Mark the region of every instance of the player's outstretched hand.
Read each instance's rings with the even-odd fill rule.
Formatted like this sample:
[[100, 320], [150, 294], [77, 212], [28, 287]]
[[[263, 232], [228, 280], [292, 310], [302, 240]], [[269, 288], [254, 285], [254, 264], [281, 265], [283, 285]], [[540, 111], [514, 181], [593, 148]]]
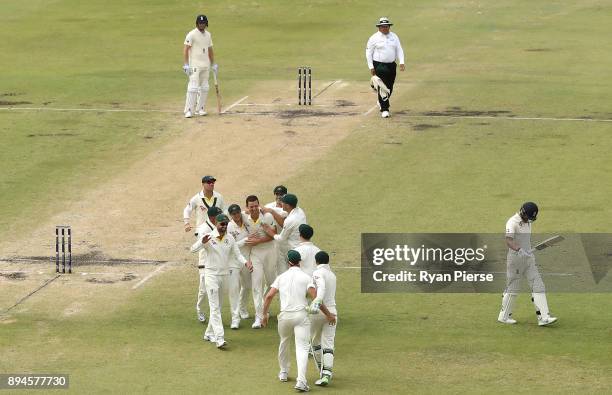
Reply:
[[185, 232], [187, 232], [191, 231], [192, 228], [190, 224], [188, 223], [186, 224], [185, 225]]
[[202, 239], [202, 244], [206, 244], [211, 239], [211, 235], [209, 234], [205, 234], [203, 238]]

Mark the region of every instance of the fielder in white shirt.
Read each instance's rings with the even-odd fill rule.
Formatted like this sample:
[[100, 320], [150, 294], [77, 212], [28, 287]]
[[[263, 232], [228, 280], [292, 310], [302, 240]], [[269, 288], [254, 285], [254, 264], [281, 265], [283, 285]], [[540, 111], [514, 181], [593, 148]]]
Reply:
[[390, 105], [389, 98], [393, 91], [393, 86], [395, 81], [397, 68], [396, 59], [399, 59], [400, 67], [400, 71], [405, 71], [404, 57], [404, 53], [398, 36], [390, 30], [391, 23], [388, 18], [382, 17], [376, 25], [378, 32], [374, 33], [368, 40], [365, 53], [368, 67], [372, 76], [378, 76], [382, 81], [388, 90], [390, 94], [382, 96], [378, 89], [378, 102], [380, 109], [382, 118], [388, 118]]
[[271, 285], [276, 277], [276, 250], [271, 236], [267, 235], [263, 227], [266, 225], [272, 227], [274, 226], [274, 219], [270, 213], [261, 214], [258, 198], [254, 194], [246, 197], [247, 213], [245, 220], [249, 230], [249, 236], [245, 244], [251, 248], [250, 257], [253, 266], [252, 279], [252, 291], [255, 310], [255, 319], [252, 325], [252, 329], [260, 329], [263, 309], [263, 300], [265, 289], [265, 284]]
[[[280, 338], [278, 353], [278, 359], [280, 367], [279, 380], [285, 383], [288, 379], [289, 365], [289, 344], [291, 337], [295, 337], [295, 346], [297, 366], [297, 375], [295, 389], [302, 392], [309, 391], [306, 377], [310, 336], [310, 322], [307, 311], [308, 303], [306, 296], [308, 293], [313, 299], [316, 295], [315, 290], [310, 278], [299, 268], [300, 256], [297, 251], [292, 250], [288, 251], [288, 270], [276, 278], [265, 298], [263, 326], [267, 326], [269, 307], [275, 295], [279, 292], [280, 298], [281, 311], [278, 317], [278, 331]], [[321, 310], [330, 314], [330, 322], [335, 322], [335, 317], [322, 305]]]
[[184, 113], [186, 118], [190, 118], [195, 114], [203, 116], [207, 114], [205, 108], [206, 101], [209, 89], [209, 74], [211, 66], [215, 71], [219, 68], [214, 62], [214, 57], [213, 44], [210, 32], [206, 30], [208, 26], [208, 18], [204, 15], [199, 15], [196, 19], [196, 28], [190, 31], [185, 38], [183, 52], [183, 70], [189, 78], [187, 89]]
[[[288, 214], [287, 212], [283, 210], [282, 202], [282, 198], [287, 192], [287, 188], [283, 185], [279, 185], [274, 188], [273, 192], [275, 196], [275, 201], [269, 203], [264, 206], [264, 209], [270, 209], [277, 213], [281, 218], [284, 221]], [[287, 269], [286, 256], [288, 250], [282, 246], [281, 246], [279, 241], [274, 240], [275, 247], [277, 251], [277, 273], [282, 273]], [[277, 222], [275, 218], [275, 226], [278, 233], [282, 230], [282, 224]]]
[[518, 322], [511, 317], [514, 304], [520, 290], [521, 277], [525, 275], [532, 290], [532, 301], [535, 306], [539, 326], [545, 326], [556, 322], [557, 318], [550, 315], [545, 292], [545, 287], [535, 262], [535, 258], [531, 250], [531, 243], [532, 223], [536, 220], [539, 210], [536, 204], [532, 202], [526, 202], [521, 207], [520, 211], [510, 218], [506, 224], [506, 243], [508, 247], [507, 260], [507, 276], [506, 287], [502, 300], [502, 307], [498, 317], [498, 321], [507, 324], [514, 324]]
[[[207, 258], [206, 250], [203, 249], [199, 251], [198, 267], [199, 275], [199, 283], [198, 294], [196, 304], [196, 311], [199, 321], [203, 323], [206, 321], [206, 315], [201, 311], [201, 306], [207, 295], [205, 277], [206, 256]], [[208, 219], [195, 229], [195, 237], [201, 237], [216, 230], [216, 216], [222, 213], [221, 209], [213, 206], [207, 210]]]
[[[251, 273], [245, 266], [241, 265], [238, 261], [234, 260], [230, 269], [229, 280], [229, 294], [232, 317], [231, 329], [239, 329], [240, 320], [249, 318], [247, 307], [249, 298], [251, 294]], [[250, 260], [251, 247], [245, 244], [250, 232], [245, 220], [246, 215], [242, 213], [240, 206], [236, 204], [233, 204], [228, 207], [228, 212], [232, 220], [228, 225], [227, 232], [234, 237], [241, 253], [246, 258]]]
[[301, 270], [305, 272], [307, 275], [312, 276], [316, 268], [315, 255], [321, 249], [315, 245], [310, 241], [314, 233], [313, 228], [307, 224], [301, 224], [298, 229], [300, 236], [300, 243], [294, 249], [300, 253], [302, 259], [300, 265]]
[[207, 210], [212, 207], [218, 207], [225, 213], [225, 206], [223, 196], [214, 190], [216, 180], [213, 176], [207, 175], [202, 178], [202, 190], [192, 197], [184, 209], [183, 214], [185, 232], [191, 231], [192, 227], [190, 223], [190, 219], [193, 211], [196, 211], [196, 227], [198, 227], [206, 221], [207, 217]]
[[226, 234], [229, 218], [224, 214], [220, 214], [216, 217], [217, 225], [217, 231], [205, 235], [190, 247], [192, 252], [197, 252], [202, 248], [206, 249], [207, 255], [207, 259], [205, 271], [206, 279], [206, 288], [208, 296], [210, 312], [210, 317], [208, 325], [204, 334], [204, 340], [216, 343], [218, 348], [222, 348], [227, 344], [224, 338], [224, 330], [222, 321], [221, 310], [224, 290], [227, 285], [227, 278], [229, 274], [230, 264], [231, 259], [235, 259], [250, 269], [253, 268], [251, 264], [240, 252], [233, 237]]
[[[312, 278], [316, 291], [316, 297], [309, 310], [311, 314], [311, 333], [314, 355], [317, 365], [321, 367], [321, 371], [320, 378], [314, 384], [324, 386], [329, 384], [331, 380], [334, 361], [334, 347], [337, 319], [337, 314], [335, 298], [336, 290], [336, 276], [332, 271], [329, 264], [329, 255], [324, 251], [319, 251], [315, 256], [317, 266]], [[320, 309], [320, 305], [326, 306], [329, 313], [335, 316], [335, 320], [332, 324]]]
[[298, 246], [300, 242], [299, 229], [299, 225], [307, 223], [306, 215], [300, 207], [297, 207], [298, 199], [296, 195], [292, 194], [287, 194], [282, 197], [283, 210], [288, 213], [287, 218], [282, 218], [280, 215], [276, 214], [274, 210], [265, 208], [261, 211], [272, 214], [275, 220], [283, 226], [282, 231], [279, 233], [271, 227], [264, 227], [266, 233], [279, 242], [279, 248], [288, 250], [293, 249]]

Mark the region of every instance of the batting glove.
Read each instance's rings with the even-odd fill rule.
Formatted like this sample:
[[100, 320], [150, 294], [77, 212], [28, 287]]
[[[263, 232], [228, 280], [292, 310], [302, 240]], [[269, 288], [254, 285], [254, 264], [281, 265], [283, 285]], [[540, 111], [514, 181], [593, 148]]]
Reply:
[[316, 314], [318, 313], [320, 309], [321, 301], [320, 299], [315, 299], [311, 304], [308, 309], [309, 313], [312, 314]]
[[214, 63], [216, 64], [213, 64], [212, 68], [213, 72], [217, 73], [218, 71], [218, 64]]
[[189, 76], [190, 74], [189, 66], [188, 64], [184, 64], [183, 66], [183, 70], [185, 74]]
[[520, 248], [518, 252], [518, 255], [521, 257], [528, 258], [533, 256], [534, 255], [530, 252], [525, 250], [526, 249]]

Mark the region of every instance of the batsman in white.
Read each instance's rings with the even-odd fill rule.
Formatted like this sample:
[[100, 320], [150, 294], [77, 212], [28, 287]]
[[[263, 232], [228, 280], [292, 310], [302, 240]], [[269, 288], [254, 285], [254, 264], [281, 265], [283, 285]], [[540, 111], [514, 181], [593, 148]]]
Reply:
[[212, 38], [210, 32], [206, 30], [208, 26], [208, 18], [204, 15], [198, 15], [196, 19], [196, 28], [190, 31], [185, 38], [183, 52], [183, 70], [189, 78], [187, 89], [184, 113], [186, 118], [190, 118], [195, 114], [203, 116], [207, 114], [205, 107], [209, 89], [209, 75], [212, 64], [212, 70], [216, 71], [218, 67], [214, 62], [214, 55]]
[[[289, 363], [289, 340], [294, 336], [297, 367], [297, 382], [294, 388], [302, 392], [309, 391], [306, 377], [307, 371], [310, 331], [310, 322], [307, 311], [308, 303], [306, 295], [310, 295], [313, 300], [316, 296], [316, 292], [309, 276], [304, 273], [299, 267], [301, 258], [297, 251], [291, 250], [287, 253], [289, 269], [276, 278], [265, 298], [263, 311], [264, 317], [262, 323], [265, 327], [268, 322], [270, 304], [277, 293], [280, 294], [281, 311], [278, 317], [278, 331], [280, 338], [278, 353], [278, 358], [280, 369], [278, 377], [281, 382], [288, 381]], [[335, 317], [322, 305], [320, 310], [330, 314], [330, 321], [335, 323]]]
[[191, 248], [191, 252], [197, 252], [202, 248], [206, 249], [207, 255], [207, 259], [205, 271], [206, 279], [206, 288], [208, 297], [210, 312], [210, 317], [208, 325], [203, 336], [204, 340], [216, 343], [217, 348], [223, 348], [226, 344], [221, 313], [224, 292], [227, 285], [231, 259], [235, 259], [252, 271], [252, 265], [240, 252], [233, 237], [226, 234], [229, 218], [224, 214], [219, 214], [216, 218], [216, 231], [205, 235], [193, 244]]
[[[337, 319], [337, 313], [335, 297], [336, 291], [336, 277], [329, 265], [329, 255], [324, 251], [318, 251], [315, 256], [315, 260], [317, 265], [312, 277], [314, 285], [316, 289], [316, 296], [309, 309], [311, 316], [311, 334], [314, 357], [321, 371], [320, 378], [314, 384], [326, 387], [331, 382], [334, 359], [334, 347]], [[320, 309], [321, 304], [326, 306], [328, 311], [336, 318], [332, 322], [328, 318]]]
[[[232, 320], [230, 329], [238, 329], [241, 319], [249, 318], [247, 307], [249, 298], [251, 293], [251, 272], [237, 261], [234, 260], [230, 269], [229, 282], [229, 296]], [[244, 257], [250, 260], [251, 248], [245, 244], [249, 235], [249, 228], [245, 220], [246, 215], [242, 213], [240, 206], [236, 204], [233, 204], [228, 207], [228, 212], [231, 218], [227, 231], [235, 239], [240, 251]]]
[[498, 321], [507, 324], [515, 324], [516, 320], [511, 317], [514, 304], [520, 290], [521, 277], [525, 274], [532, 291], [532, 302], [534, 303], [539, 326], [545, 326], [556, 322], [557, 318], [550, 315], [545, 292], [545, 287], [537, 267], [531, 247], [532, 222], [536, 220], [538, 213], [538, 206], [532, 202], [526, 202], [521, 206], [520, 211], [513, 216], [507, 221], [505, 235], [508, 248], [507, 259], [507, 273], [506, 288], [503, 295], [501, 311], [498, 316]]

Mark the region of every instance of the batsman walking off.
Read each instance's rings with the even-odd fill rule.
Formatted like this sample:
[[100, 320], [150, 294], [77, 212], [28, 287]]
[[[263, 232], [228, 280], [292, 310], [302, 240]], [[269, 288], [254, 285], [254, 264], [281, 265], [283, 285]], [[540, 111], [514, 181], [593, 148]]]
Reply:
[[505, 235], [508, 248], [507, 259], [507, 273], [506, 288], [503, 294], [501, 311], [498, 316], [498, 321], [505, 324], [514, 324], [518, 322], [511, 317], [514, 304], [520, 290], [520, 282], [523, 275], [527, 278], [532, 291], [532, 302], [534, 303], [539, 326], [545, 326], [556, 322], [557, 318], [551, 316], [548, 307], [544, 284], [536, 265], [535, 258], [531, 249], [531, 243], [532, 223], [536, 220], [538, 213], [538, 206], [532, 202], [526, 202], [521, 206], [520, 211], [513, 216], [507, 221]]
[[368, 67], [372, 76], [378, 76], [382, 81], [390, 93], [384, 97], [380, 95], [380, 88], [378, 91], [378, 102], [380, 109], [382, 118], [388, 118], [390, 115], [390, 96], [393, 91], [393, 86], [395, 81], [397, 64], [395, 59], [399, 59], [400, 67], [400, 71], [405, 71], [404, 54], [398, 35], [390, 31], [390, 26], [393, 25], [388, 18], [382, 17], [376, 25], [378, 31], [369, 38], [366, 48], [366, 58]]
[[205, 107], [209, 89], [209, 76], [211, 65], [213, 70], [217, 71], [218, 67], [214, 62], [214, 55], [212, 38], [210, 33], [206, 30], [208, 26], [208, 18], [204, 15], [199, 15], [196, 19], [196, 28], [190, 31], [185, 38], [183, 52], [183, 70], [189, 78], [187, 89], [185, 106], [184, 110], [185, 118], [190, 118], [195, 114], [202, 116], [207, 114]]
[[[312, 280], [316, 288], [316, 299], [312, 302], [309, 313], [315, 314], [311, 316], [311, 329], [313, 353], [318, 366], [320, 366], [320, 378], [314, 384], [321, 386], [326, 386], [330, 384], [334, 362], [334, 347], [337, 322], [337, 313], [335, 297], [336, 291], [336, 277], [329, 264], [329, 254], [324, 251], [320, 251], [315, 254], [316, 270], [314, 271]], [[331, 321], [328, 316], [321, 310], [320, 305], [326, 306], [329, 313], [336, 318]]]

